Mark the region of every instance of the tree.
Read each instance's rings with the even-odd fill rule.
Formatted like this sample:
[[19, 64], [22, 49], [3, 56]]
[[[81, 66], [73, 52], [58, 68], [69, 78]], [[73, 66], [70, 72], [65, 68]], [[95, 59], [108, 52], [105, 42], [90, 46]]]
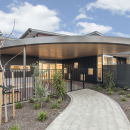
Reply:
[[63, 99], [65, 97], [66, 93], [66, 88], [65, 90], [66, 83], [64, 79], [63, 78], [62, 72], [59, 70], [57, 74], [56, 72], [53, 76], [53, 85], [56, 90], [56, 95], [58, 98], [62, 98]]
[[45, 84], [45, 80], [43, 80], [43, 78], [45, 75], [46, 71], [40, 70], [39, 67], [38, 62], [35, 63], [30, 66], [34, 68], [34, 71], [32, 76], [35, 78], [35, 92], [34, 99], [35, 99], [39, 102], [41, 107], [43, 106], [43, 102], [48, 96], [49, 94], [50, 96], [50, 91], [48, 91], [48, 84]]
[[[6, 70], [5, 68], [6, 66], [11, 60], [13, 60], [14, 58], [20, 54], [24, 51], [22, 50], [20, 53], [17, 54], [14, 56], [9, 61], [7, 61], [7, 63], [5, 65], [2, 65], [1, 60], [0, 60], [0, 66], [2, 71], [2, 79], [3, 79], [3, 83], [6, 91], [3, 91], [3, 93], [5, 93], [4, 95], [5, 95], [5, 122], [8, 122], [8, 116], [7, 116], [7, 95], [6, 95], [6, 92], [8, 89], [7, 90], [6, 79], [5, 79], [4, 70], [6, 74]], [[3, 39], [3, 41], [2, 42], [0, 42], [2, 44], [0, 46], [0, 50], [9, 37], [12, 36], [14, 30], [14, 27], [15, 27], [15, 20], [14, 20], [14, 24], [12, 31], [9, 35]], [[2, 32], [0, 31], [0, 36], [2, 36]], [[1, 55], [1, 54], [0, 54]], [[0, 57], [1, 57], [1, 56]]]

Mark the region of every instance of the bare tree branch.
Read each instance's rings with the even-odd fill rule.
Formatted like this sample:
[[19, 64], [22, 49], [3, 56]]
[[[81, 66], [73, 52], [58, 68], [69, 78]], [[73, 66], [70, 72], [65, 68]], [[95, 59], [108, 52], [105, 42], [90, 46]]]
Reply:
[[8, 63], [17, 56], [23, 52], [23, 49], [22, 51], [13, 57], [7, 62], [3, 68], [5, 68]]
[[15, 24], [15, 18], [14, 21], [14, 25], [12, 31], [9, 35], [7, 38], [6, 36], [6, 38], [2, 44], [1, 46], [0, 44], [0, 49], [2, 47], [5, 42], [12, 34], [14, 30]]

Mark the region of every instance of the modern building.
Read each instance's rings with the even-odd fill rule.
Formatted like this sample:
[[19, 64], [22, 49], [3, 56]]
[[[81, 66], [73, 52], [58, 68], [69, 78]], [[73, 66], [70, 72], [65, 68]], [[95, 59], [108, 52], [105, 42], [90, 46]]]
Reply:
[[93, 83], [102, 82], [103, 80], [103, 65], [114, 65], [129, 64], [130, 39], [128, 38], [118, 37], [106, 36], [96, 31], [85, 35], [79, 35], [73, 36], [65, 35], [43, 31], [33, 29], [29, 28], [19, 39], [10, 41], [6, 41], [4, 45], [1, 50], [1, 58], [2, 64], [5, 64], [9, 59], [23, 50], [23, 53], [22, 53], [10, 62], [9, 63], [6, 67], [7, 70], [15, 70], [13, 69], [22, 70], [26, 65], [26, 69], [30, 69], [30, 64], [35, 63], [37, 60], [39, 63], [40, 69], [49, 69], [49, 70], [46, 75], [48, 79], [52, 79], [52, 76], [53, 70], [58, 69], [63, 69], [66, 76], [68, 80], [72, 78], [75, 80], [79, 81], [83, 81], [87, 83]]

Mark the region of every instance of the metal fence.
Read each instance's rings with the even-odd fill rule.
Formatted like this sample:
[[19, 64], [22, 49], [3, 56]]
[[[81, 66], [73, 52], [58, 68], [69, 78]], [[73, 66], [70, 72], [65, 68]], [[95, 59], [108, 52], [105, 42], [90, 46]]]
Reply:
[[[62, 73], [64, 80], [65, 78], [66, 84], [66, 92], [73, 91], [81, 89], [87, 88], [87, 83], [91, 83], [96, 84], [98, 83], [97, 74], [98, 70], [95, 68], [92, 73], [94, 74], [89, 74], [88, 69], [89, 68], [84, 68], [86, 69], [66, 69], [62, 70], [54, 69], [50, 69], [44, 70], [46, 69], [38, 70], [44, 72], [44, 75], [38, 76], [43, 79], [43, 83], [46, 84], [48, 84], [48, 88], [52, 95], [54, 95], [56, 91], [55, 90], [53, 86], [53, 75], [59, 71]], [[35, 79], [36, 78], [32, 77], [34, 70], [32, 69], [30, 70], [25, 70], [26, 72], [26, 81], [25, 79], [26, 84], [27, 85], [23, 86], [23, 70], [15, 70], [13, 71], [14, 75], [14, 82], [15, 86], [14, 88], [15, 94], [14, 92], [15, 102], [21, 101], [25, 101], [29, 99], [34, 96], [35, 86]], [[12, 71], [10, 70], [6, 70], [5, 73], [5, 77], [7, 88], [12, 87]], [[7, 104], [12, 104], [12, 90], [8, 90], [10, 91], [7, 91]], [[4, 93], [3, 95], [3, 106], [4, 104]], [[24, 93], [26, 94], [23, 94]]]
[[103, 68], [103, 82], [105, 83], [108, 72], [110, 70], [113, 74], [114, 81], [117, 87], [123, 87], [127, 85], [130, 87], [130, 65], [128, 64], [123, 64], [121, 65], [104, 65]]

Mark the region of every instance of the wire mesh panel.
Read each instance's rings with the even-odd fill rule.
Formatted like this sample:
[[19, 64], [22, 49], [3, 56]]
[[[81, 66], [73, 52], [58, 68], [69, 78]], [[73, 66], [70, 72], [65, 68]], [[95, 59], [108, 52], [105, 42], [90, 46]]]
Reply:
[[103, 80], [104, 84], [106, 81], [107, 75], [110, 70], [113, 74], [114, 81], [117, 87], [122, 87], [128, 85], [130, 88], [130, 65], [126, 64], [121, 64], [123, 65], [104, 65], [103, 68]]

